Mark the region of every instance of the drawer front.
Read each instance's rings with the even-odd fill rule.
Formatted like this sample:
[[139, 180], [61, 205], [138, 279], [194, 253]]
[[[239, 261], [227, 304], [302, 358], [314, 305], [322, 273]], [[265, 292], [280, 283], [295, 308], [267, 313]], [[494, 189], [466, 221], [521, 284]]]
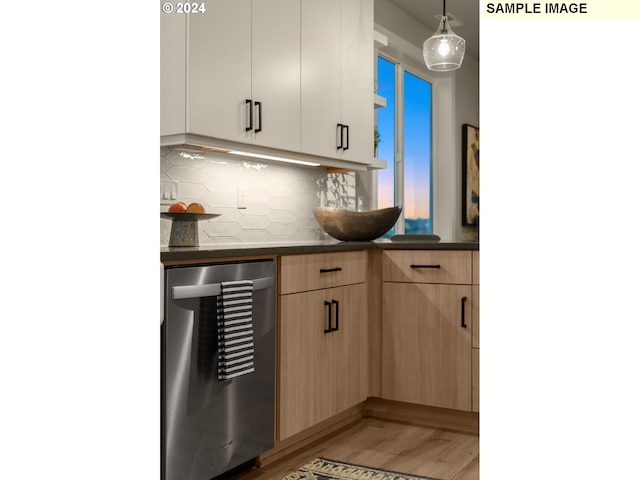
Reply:
[[342, 252], [284, 256], [280, 260], [280, 269], [279, 294], [287, 294], [366, 282], [368, 266], [367, 251], [355, 251], [353, 252]]
[[383, 261], [383, 281], [392, 282], [454, 284], [472, 284], [472, 251], [414, 250], [389, 250], [384, 252]]

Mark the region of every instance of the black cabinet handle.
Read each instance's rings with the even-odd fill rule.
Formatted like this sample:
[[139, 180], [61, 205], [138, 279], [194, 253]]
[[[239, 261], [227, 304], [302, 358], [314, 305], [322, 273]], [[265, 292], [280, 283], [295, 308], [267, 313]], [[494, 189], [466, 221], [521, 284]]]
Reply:
[[461, 327], [463, 328], [467, 328], [467, 324], [465, 322], [465, 303], [467, 299], [466, 295], [461, 298]]
[[262, 102], [255, 101], [255, 105], [258, 109], [258, 126], [254, 132], [258, 133], [262, 131]]
[[327, 306], [328, 306], [327, 324], [327, 328], [325, 329], [324, 330], [324, 334], [329, 333], [334, 330], [332, 330], [332, 303], [327, 301], [324, 301], [325, 311]]
[[336, 268], [324, 269], [320, 269], [319, 272], [322, 273], [337, 272], [342, 271], [342, 268], [340, 267], [334, 267]]
[[336, 141], [337, 149], [342, 149], [343, 147], [343, 131], [344, 125], [343, 125], [339, 123], [337, 124], [336, 135]]
[[252, 103], [253, 103], [251, 99], [246, 99], [245, 101], [245, 105], [249, 104], [249, 124], [246, 128], [245, 126], [245, 131], [251, 131], [253, 128], [253, 107]]
[[415, 269], [440, 269], [441, 267], [441, 265], [439, 264], [425, 265], [416, 264], [412, 264], [411, 263], [410, 268]]
[[339, 329], [339, 301], [335, 300], [332, 300], [331, 303], [336, 305], [335, 306], [335, 327], [330, 330], [332, 331], [338, 331]]
[[345, 151], [349, 149], [349, 127], [348, 125], [344, 125], [344, 129], [346, 130], [346, 146], [342, 148]]

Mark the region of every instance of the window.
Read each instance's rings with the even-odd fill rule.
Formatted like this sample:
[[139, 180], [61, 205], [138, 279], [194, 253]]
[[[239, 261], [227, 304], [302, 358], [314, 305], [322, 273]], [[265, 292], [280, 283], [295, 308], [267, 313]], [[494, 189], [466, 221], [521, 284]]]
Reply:
[[433, 234], [432, 213], [432, 84], [410, 72], [401, 64], [379, 56], [377, 67], [378, 94], [386, 98], [387, 105], [377, 109], [377, 127], [380, 137], [377, 156], [388, 161], [387, 169], [378, 171], [378, 208], [390, 207], [395, 204], [403, 205], [403, 215], [397, 225], [386, 236], [397, 234]]

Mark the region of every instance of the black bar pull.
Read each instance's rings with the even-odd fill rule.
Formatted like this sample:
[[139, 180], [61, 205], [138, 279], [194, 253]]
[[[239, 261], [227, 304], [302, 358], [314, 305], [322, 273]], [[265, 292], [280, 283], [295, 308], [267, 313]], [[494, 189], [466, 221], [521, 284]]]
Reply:
[[463, 328], [467, 328], [467, 324], [465, 322], [465, 303], [467, 299], [466, 295], [461, 298], [461, 327]]
[[331, 302], [325, 301], [324, 300], [325, 311], [327, 306], [328, 306], [327, 324], [327, 328], [323, 330], [325, 334], [333, 331], [332, 328], [332, 306]]
[[320, 269], [320, 273], [322, 273], [337, 272], [342, 271], [342, 268], [340, 267], [334, 267], [336, 268], [324, 269]]
[[253, 103], [251, 99], [246, 99], [245, 101], [245, 105], [248, 104], [249, 106], [249, 126], [245, 127], [245, 131], [251, 131], [253, 128], [253, 107], [252, 103]]
[[335, 300], [332, 300], [331, 303], [334, 304], [335, 304], [335, 327], [331, 329], [333, 330], [331, 331], [338, 331], [339, 329], [339, 301]]
[[415, 269], [440, 269], [442, 265], [438, 264], [423, 265], [417, 264], [412, 264], [411, 263], [410, 268]]
[[262, 102], [255, 101], [255, 105], [258, 109], [258, 126], [255, 130], [256, 134], [262, 131]]
[[346, 130], [346, 146], [342, 148], [345, 151], [349, 149], [349, 136], [350, 138], [349, 131], [349, 127], [348, 125], [344, 125], [344, 129]]
[[343, 147], [343, 131], [344, 125], [343, 125], [339, 123], [337, 124], [336, 135], [336, 139], [337, 149], [342, 149]]

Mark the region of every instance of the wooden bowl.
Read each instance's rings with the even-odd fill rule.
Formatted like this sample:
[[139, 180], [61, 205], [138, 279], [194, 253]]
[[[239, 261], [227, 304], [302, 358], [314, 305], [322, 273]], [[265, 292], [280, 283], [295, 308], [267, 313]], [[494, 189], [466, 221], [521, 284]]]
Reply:
[[390, 230], [394, 225], [398, 218], [402, 210], [402, 206], [393, 206], [395, 207], [360, 212], [343, 209], [324, 207], [317, 207], [312, 210], [316, 220], [324, 232], [334, 238], [343, 241], [370, 241], [380, 237]]

